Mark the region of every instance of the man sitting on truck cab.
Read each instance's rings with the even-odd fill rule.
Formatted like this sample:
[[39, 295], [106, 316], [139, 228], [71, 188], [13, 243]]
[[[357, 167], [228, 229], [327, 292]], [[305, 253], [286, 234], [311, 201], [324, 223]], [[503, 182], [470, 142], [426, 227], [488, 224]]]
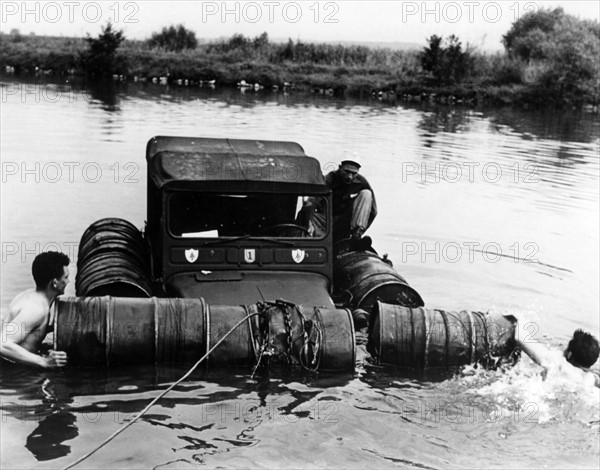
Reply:
[[332, 171], [325, 176], [326, 185], [333, 191], [333, 237], [334, 241], [350, 238], [354, 240], [360, 240], [365, 231], [370, 227], [377, 214], [377, 208], [373, 190], [365, 177], [359, 174], [361, 166], [356, 160], [343, 160], [337, 170]]

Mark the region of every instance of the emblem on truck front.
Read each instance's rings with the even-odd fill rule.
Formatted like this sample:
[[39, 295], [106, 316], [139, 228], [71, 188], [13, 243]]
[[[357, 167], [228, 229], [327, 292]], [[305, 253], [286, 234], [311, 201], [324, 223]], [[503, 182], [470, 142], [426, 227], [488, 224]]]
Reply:
[[186, 260], [190, 263], [194, 263], [198, 258], [199, 251], [196, 249], [187, 249], [185, 250], [185, 254]]
[[244, 261], [247, 263], [253, 263], [256, 259], [255, 253], [255, 249], [244, 249]]
[[300, 263], [304, 260], [305, 256], [305, 251], [300, 249], [295, 249], [297, 250], [292, 250], [292, 257], [295, 263]]

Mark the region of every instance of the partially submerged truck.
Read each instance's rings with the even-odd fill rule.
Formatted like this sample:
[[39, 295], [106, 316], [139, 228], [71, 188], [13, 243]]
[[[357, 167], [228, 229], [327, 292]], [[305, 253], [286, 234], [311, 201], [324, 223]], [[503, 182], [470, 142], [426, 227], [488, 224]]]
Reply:
[[[162, 295], [174, 297], [202, 297], [210, 303], [232, 305], [254, 303], [258, 300], [281, 298], [298, 304], [334, 307], [331, 297], [333, 267], [330, 192], [324, 183], [319, 162], [307, 156], [300, 145], [290, 142], [158, 137], [149, 142], [147, 151], [148, 167], [148, 214], [147, 239], [151, 242], [152, 276]], [[311, 201], [325, 216], [325, 231], [313, 231], [304, 210], [306, 201]]]
[[[412, 310], [424, 306], [421, 296], [371, 246], [332, 240], [332, 194], [325, 182], [318, 159], [307, 156], [299, 143], [274, 141], [161, 136], [152, 138], [147, 145], [147, 222], [143, 232], [125, 220], [113, 218], [96, 221], [83, 233], [78, 254], [75, 298], [63, 299], [55, 307], [55, 348], [67, 350], [72, 363], [89, 365], [140, 362], [191, 362], [223, 340], [224, 334], [235, 331], [208, 359], [218, 365], [255, 365], [267, 356], [270, 361], [298, 364], [310, 370], [354, 370], [355, 358], [355, 331], [352, 311], [374, 316], [370, 325], [382, 330], [381, 312], [404, 319], [409, 311], [413, 340], [429, 349], [432, 320], [421, 314], [416, 330]], [[395, 326], [393, 337], [373, 339], [379, 355], [386, 346], [398, 355], [399, 324]], [[464, 317], [470, 323], [469, 342], [476, 336], [476, 319]], [[470, 344], [470, 360], [476, 357], [477, 344]], [[421, 324], [425, 325], [420, 342], [415, 335]]]

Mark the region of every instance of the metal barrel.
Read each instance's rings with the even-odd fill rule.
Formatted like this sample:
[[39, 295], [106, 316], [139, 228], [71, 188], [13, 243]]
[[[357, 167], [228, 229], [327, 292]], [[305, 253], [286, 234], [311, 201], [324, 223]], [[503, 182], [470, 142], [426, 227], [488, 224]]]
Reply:
[[206, 353], [208, 345], [206, 313], [207, 309], [204, 299], [142, 298], [121, 298], [105, 296], [107, 297], [74, 297], [57, 299], [54, 305], [54, 347], [58, 350], [66, 351], [70, 365], [112, 366], [126, 364], [179, 363], [195, 362]]
[[413, 308], [424, 306], [422, 298], [416, 290], [409, 286], [405, 279], [375, 253], [363, 251], [346, 253], [338, 257], [334, 263], [334, 287], [336, 292], [348, 292], [352, 298], [351, 302], [354, 309], [359, 308], [371, 312], [377, 301], [401, 305]]
[[83, 234], [80, 242], [77, 262], [76, 291], [77, 296], [103, 296], [108, 295], [122, 297], [149, 297], [153, 294], [149, 278], [149, 254], [140, 231], [128, 221], [116, 218], [107, 218], [98, 220], [89, 226]]
[[[208, 359], [210, 366], [219, 366], [242, 367], [254, 365], [256, 359], [253, 338], [252, 326], [256, 323], [254, 319], [250, 319], [241, 325], [222, 342], [211, 354]], [[220, 340], [239, 322], [252, 311], [242, 306], [217, 306], [209, 305], [207, 312], [207, 349], [212, 348]]]
[[453, 312], [420, 308], [412, 308], [378, 302], [372, 313], [368, 346], [368, 351], [379, 363], [397, 366], [419, 368], [442, 367], [452, 367], [475, 363], [480, 363], [487, 367], [494, 367], [500, 359], [513, 358], [517, 351], [515, 338], [516, 320], [513, 316], [467, 311]]
[[[266, 337], [262, 337], [262, 345], [268, 344], [271, 348], [270, 359], [274, 362], [287, 363], [291, 361], [295, 364], [310, 370], [341, 372], [354, 370], [355, 364], [355, 333], [351, 312], [347, 309], [336, 309], [317, 307], [306, 307], [298, 305], [277, 302], [264, 304], [264, 321], [268, 321]], [[261, 344], [260, 340], [256, 345], [258, 355]]]

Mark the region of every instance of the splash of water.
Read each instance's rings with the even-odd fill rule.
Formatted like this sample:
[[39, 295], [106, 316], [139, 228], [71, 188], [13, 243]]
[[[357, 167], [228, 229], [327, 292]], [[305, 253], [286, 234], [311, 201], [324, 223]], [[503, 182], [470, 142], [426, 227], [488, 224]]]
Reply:
[[494, 371], [485, 370], [476, 366], [466, 366], [461, 373], [450, 381], [448, 386], [458, 388], [463, 393], [477, 400], [481, 400], [495, 407], [497, 413], [508, 416], [517, 413], [526, 413], [529, 420], [535, 420], [539, 425], [553, 421], [564, 422], [577, 422], [596, 427], [600, 421], [600, 389], [571, 382], [557, 375], [547, 375], [544, 369], [536, 364], [527, 357], [523, 357], [514, 367], [507, 367]]

